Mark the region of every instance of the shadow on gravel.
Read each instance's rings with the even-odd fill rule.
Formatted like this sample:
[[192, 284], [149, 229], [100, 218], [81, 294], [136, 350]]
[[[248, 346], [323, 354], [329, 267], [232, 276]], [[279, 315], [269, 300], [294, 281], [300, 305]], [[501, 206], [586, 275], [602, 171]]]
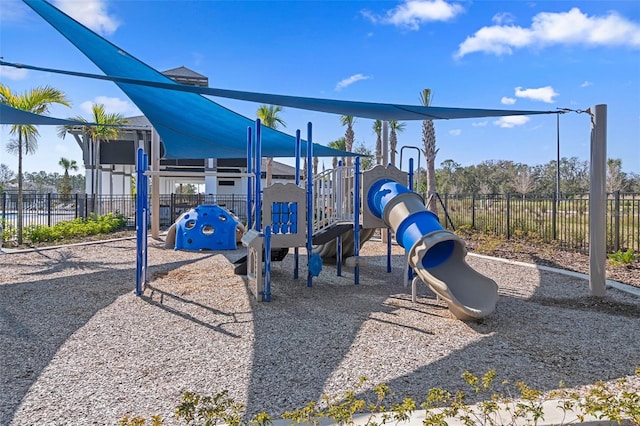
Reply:
[[[280, 291], [275, 284], [273, 302], [268, 304], [254, 303], [255, 345], [247, 408], [247, 417], [263, 411], [275, 414], [304, 406], [311, 401], [317, 401], [325, 391], [325, 384], [344, 368], [343, 364], [366, 321], [385, 322], [401, 329], [406, 326], [387, 321], [403, 310], [424, 316], [425, 328], [406, 329], [417, 340], [419, 334], [428, 336], [419, 343], [429, 350], [429, 336], [433, 336], [434, 345], [455, 337], [456, 330], [471, 329], [476, 335], [476, 341], [459, 350], [454, 350], [430, 363], [387, 382], [394, 394], [388, 398], [387, 403], [399, 403], [407, 396], [419, 402], [425, 401], [429, 388], [438, 387], [451, 391], [464, 390], [470, 403], [486, 398], [486, 395], [474, 395], [461, 378], [465, 370], [480, 375], [496, 369], [498, 390], [503, 379], [512, 384], [522, 380], [532, 388], [545, 391], [558, 388], [562, 381], [568, 388], [631, 375], [640, 364], [640, 353], [634, 345], [627, 344], [638, 330], [639, 305], [617, 302], [609, 298], [596, 301], [584, 297], [587, 288], [584, 280], [546, 272], [539, 273], [538, 288], [531, 297], [520, 296], [510, 290], [502, 291], [496, 312], [489, 317], [475, 322], [463, 323], [452, 318], [445, 306], [423, 284], [419, 288], [419, 301], [411, 304], [411, 288], [402, 286], [403, 256], [393, 256], [393, 273], [387, 274], [384, 266], [376, 265], [361, 269], [362, 283], [373, 277], [388, 280], [388, 285], [361, 285], [359, 289], [352, 284], [326, 285], [319, 278], [312, 289], [306, 289], [302, 279], [299, 288]], [[576, 298], [559, 297], [555, 292], [559, 285], [568, 286]], [[518, 274], [518, 266], [506, 266], [500, 275]], [[278, 282], [278, 274], [290, 272], [282, 270], [273, 273], [273, 281]], [[283, 297], [294, 299], [296, 303], [279, 303]], [[357, 396], [375, 400], [368, 391]], [[585, 313], [576, 323], [575, 310]], [[416, 349], [412, 341], [407, 341], [407, 349]], [[349, 269], [345, 281], [353, 280]], [[374, 348], [384, 354], [385, 346]], [[377, 377], [368, 377], [374, 385]], [[437, 327], [437, 334], [428, 330]]]
[[[100, 262], [74, 262], [74, 269], [85, 270], [93, 269], [98, 271], [81, 275], [82, 279], [71, 280], [67, 277], [39, 280], [26, 283], [1, 285], [0, 291], [0, 424], [5, 425], [10, 424], [14, 414], [29, 389], [33, 385], [59, 349], [72, 334], [82, 327], [98, 312], [112, 303], [119, 297], [134, 290], [135, 282], [135, 269], [113, 269]], [[49, 274], [57, 271], [55, 262], [60, 262], [62, 255], [68, 262], [73, 258], [64, 251], [46, 252], [42, 251], [44, 270], [35, 274]], [[162, 269], [175, 269], [188, 262], [183, 261], [162, 265]]]

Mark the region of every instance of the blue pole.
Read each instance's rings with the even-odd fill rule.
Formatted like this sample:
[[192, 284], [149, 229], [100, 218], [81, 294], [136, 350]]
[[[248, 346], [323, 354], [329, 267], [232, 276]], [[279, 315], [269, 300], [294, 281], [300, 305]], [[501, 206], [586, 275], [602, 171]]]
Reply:
[[354, 256], [356, 259], [356, 264], [354, 272], [354, 284], [359, 285], [359, 264], [358, 260], [360, 244], [360, 221], [359, 219], [360, 211], [360, 158], [359, 156], [355, 159], [354, 182]]
[[[146, 285], [148, 274], [148, 226], [150, 214], [149, 203], [148, 191], [149, 187], [149, 177], [143, 174], [144, 180], [143, 190], [144, 192], [144, 216], [143, 238], [144, 244], [144, 265], [143, 284]], [[148, 170], [149, 158], [148, 154], [145, 153], [143, 157], [143, 171], [145, 172]]]
[[[300, 183], [300, 163], [301, 151], [300, 147], [301, 141], [301, 133], [299, 129], [296, 132], [295, 158], [295, 183], [298, 187]], [[294, 251], [294, 279], [299, 279], [299, 248], [295, 246]], [[296, 232], [303, 232], [300, 228]], [[296, 215], [298, 214], [299, 208], [296, 211]], [[298, 221], [295, 222], [298, 223]]]
[[[253, 195], [252, 197], [253, 187], [251, 177], [247, 175], [247, 230], [251, 229], [253, 220], [252, 215], [252, 211]], [[252, 130], [250, 126], [248, 126], [247, 131], [247, 172], [248, 174], [252, 173]]]
[[264, 234], [265, 242], [265, 257], [264, 261], [265, 265], [264, 282], [265, 285], [264, 290], [264, 302], [271, 302], [271, 279], [270, 275], [271, 261], [271, 227], [266, 225]]
[[143, 283], [145, 250], [144, 229], [146, 222], [144, 219], [145, 212], [145, 194], [143, 190], [144, 180], [144, 172], [143, 163], [145, 158], [143, 149], [139, 148], [137, 152], [136, 177], [136, 281], [135, 292], [138, 297], [142, 294], [144, 282]]
[[[343, 250], [342, 243], [342, 236], [340, 233], [337, 238], [336, 245], [336, 258], [337, 272], [337, 276], [342, 276], [342, 254]], [[341, 191], [337, 190], [342, 186], [341, 177], [341, 171], [336, 182], [336, 187], [332, 188], [335, 195], [340, 198], [342, 197]], [[339, 171], [343, 165], [340, 159], [338, 163]], [[341, 200], [339, 198], [337, 201], [339, 206], [341, 204]]]
[[307, 215], [307, 259], [308, 263], [307, 284], [308, 287], [312, 287], [312, 275], [309, 269], [311, 260], [312, 250], [313, 217], [313, 206], [312, 173], [311, 171], [312, 167], [312, 157], [313, 159], [312, 150], [313, 150], [312, 143], [312, 123], [308, 121], [307, 128], [307, 145], [306, 143], [307, 151], [307, 189], [306, 193], [307, 197], [307, 207], [306, 211]]
[[255, 173], [256, 177], [255, 188], [255, 225], [256, 223], [255, 229], [260, 232], [262, 228], [261, 227], [261, 211], [262, 207], [261, 194], [261, 160], [262, 156], [261, 151], [261, 124], [260, 119], [256, 119], [255, 155]]

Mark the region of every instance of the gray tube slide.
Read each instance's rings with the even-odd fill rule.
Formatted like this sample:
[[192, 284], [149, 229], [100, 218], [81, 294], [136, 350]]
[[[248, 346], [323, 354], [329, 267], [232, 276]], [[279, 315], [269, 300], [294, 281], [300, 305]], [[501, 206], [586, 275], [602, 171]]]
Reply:
[[394, 231], [397, 242], [407, 251], [409, 264], [415, 271], [419, 278], [441, 298], [446, 301], [449, 309], [456, 318], [463, 320], [483, 318], [491, 314], [495, 309], [498, 297], [498, 286], [494, 281], [471, 268], [465, 260], [466, 250], [464, 241], [454, 234], [442, 228], [436, 215], [426, 210], [422, 197], [392, 179], [381, 179], [372, 185], [367, 195], [367, 201], [370, 211], [382, 220]]

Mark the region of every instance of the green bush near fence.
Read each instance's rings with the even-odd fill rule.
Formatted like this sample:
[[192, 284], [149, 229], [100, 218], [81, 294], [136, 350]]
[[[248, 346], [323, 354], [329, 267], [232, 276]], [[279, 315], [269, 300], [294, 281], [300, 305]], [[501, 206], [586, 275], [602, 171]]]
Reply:
[[0, 220], [0, 224], [2, 227], [2, 237], [0, 243], [1, 244], [5, 242], [10, 241], [16, 238], [17, 238], [17, 231], [15, 227], [5, 219], [1, 219], [3, 220]]
[[50, 227], [43, 225], [30, 225], [25, 228], [25, 240], [33, 243], [52, 242], [83, 237], [100, 234], [108, 234], [123, 229], [127, 223], [127, 219], [124, 215], [111, 213], [101, 216], [92, 215], [86, 219], [79, 218], [69, 221], [60, 222]]

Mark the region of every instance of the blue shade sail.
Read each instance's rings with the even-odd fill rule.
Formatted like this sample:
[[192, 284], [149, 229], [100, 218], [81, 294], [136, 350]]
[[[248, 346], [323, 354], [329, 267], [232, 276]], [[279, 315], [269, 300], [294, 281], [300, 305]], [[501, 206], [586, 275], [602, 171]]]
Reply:
[[3, 125], [87, 125], [88, 123], [81, 122], [72, 120], [62, 119], [41, 115], [14, 108], [6, 104], [0, 103], [0, 124]]
[[[246, 158], [246, 143], [247, 127], [254, 125], [254, 121], [230, 110], [198, 94], [163, 89], [128, 83], [116, 83], [131, 100], [140, 109], [160, 135], [165, 148], [165, 158]], [[134, 79], [180, 86], [175, 82], [90, 30], [45, 1], [24, 0], [26, 3], [72, 43], [107, 75], [116, 75]], [[273, 129], [262, 127], [262, 154], [267, 157], [293, 157], [295, 153], [295, 137]], [[315, 144], [313, 152], [315, 156], [343, 156], [352, 154]], [[301, 154], [306, 154], [307, 143], [302, 141]]]
[[444, 107], [378, 103], [302, 97], [232, 90], [135, 79], [117, 76], [108, 76], [74, 71], [55, 69], [24, 64], [13, 63], [0, 60], [0, 65], [53, 73], [146, 86], [233, 99], [264, 103], [316, 111], [366, 118], [386, 120], [426, 120], [475, 118], [526, 115], [557, 114], [563, 112], [556, 110], [512, 110]]

